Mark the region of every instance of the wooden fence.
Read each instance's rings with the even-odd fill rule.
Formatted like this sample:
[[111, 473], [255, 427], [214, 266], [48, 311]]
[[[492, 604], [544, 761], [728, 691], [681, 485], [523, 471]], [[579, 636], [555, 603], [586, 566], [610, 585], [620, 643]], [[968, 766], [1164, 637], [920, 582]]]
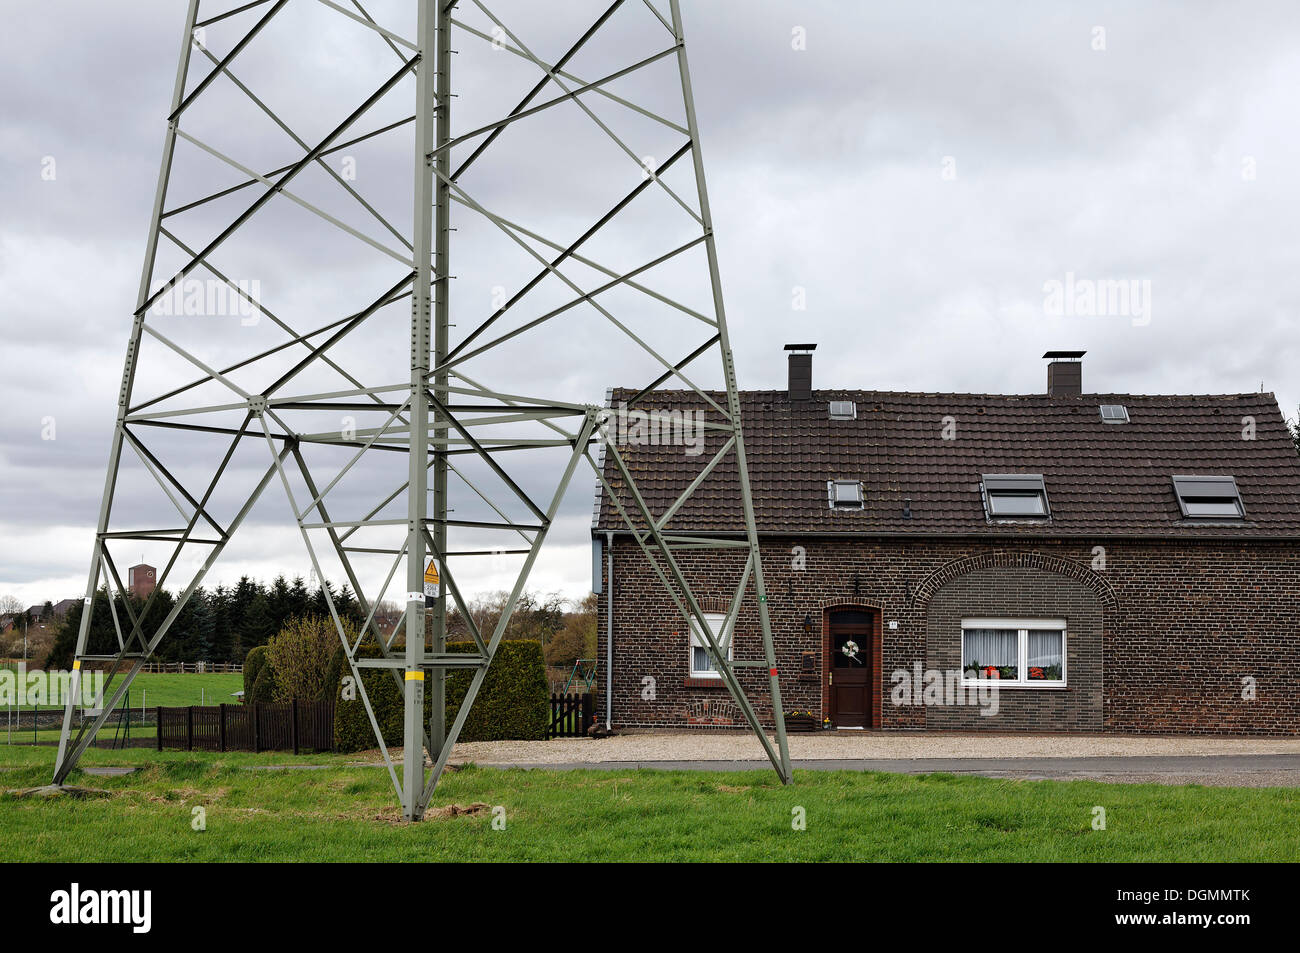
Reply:
[[206, 673], [211, 674], [239, 674], [243, 672], [243, 667], [242, 663], [210, 662], [182, 663], [178, 662], [146, 662], [140, 670], [146, 673], [169, 673], [192, 674]]
[[594, 723], [594, 696], [589, 693], [574, 693], [565, 695], [555, 694], [550, 695], [551, 720], [547, 737], [585, 737], [587, 729]]
[[209, 750], [214, 751], [291, 751], [296, 754], [303, 750], [329, 751], [334, 749], [334, 701], [303, 702], [296, 701], [275, 703], [229, 704], [157, 709], [157, 749]]
[[[211, 662], [183, 663], [175, 662], [146, 662], [140, 670], [145, 673], [197, 674], [201, 673], [214, 674], [243, 674], [243, 663]], [[17, 669], [20, 664], [33, 671], [40, 669], [42, 665], [35, 659], [0, 659], [0, 668]], [[84, 670], [105, 669], [112, 667], [110, 662], [87, 662]]]

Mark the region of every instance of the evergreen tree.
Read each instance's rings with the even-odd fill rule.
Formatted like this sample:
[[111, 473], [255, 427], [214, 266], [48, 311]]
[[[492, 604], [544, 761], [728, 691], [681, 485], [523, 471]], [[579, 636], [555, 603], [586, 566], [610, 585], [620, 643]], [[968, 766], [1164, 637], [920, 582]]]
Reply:
[[167, 660], [185, 663], [192, 663], [199, 660], [199, 618], [205, 594], [200, 587], [183, 606], [169, 633], [164, 640], [170, 650]]
[[232, 596], [231, 591], [219, 585], [210, 598], [210, 604], [213, 611], [213, 630], [211, 642], [211, 659], [215, 662], [230, 662], [235, 660], [233, 656], [235, 637], [231, 616], [231, 608]]
[[312, 614], [329, 618], [330, 614], [329, 604], [326, 598], [326, 590], [328, 589], [330, 599], [335, 600], [337, 609], [337, 596], [333, 587], [329, 582], [325, 580], [312, 596], [307, 610]]
[[[47, 669], [71, 669], [73, 661], [85, 603], [78, 600], [72, 605], [57, 629], [54, 643], [47, 657], [42, 664]], [[86, 654], [115, 654], [118, 650], [117, 636], [110, 612], [107, 587], [102, 587], [94, 596], [91, 627], [88, 633]], [[118, 614], [126, 635], [129, 630], [130, 622], [119, 601]]]
[[280, 630], [272, 613], [269, 595], [264, 591], [259, 591], [254, 597], [241, 624], [242, 640], [242, 648], [245, 655], [252, 648], [266, 644], [270, 637]]
[[344, 584], [335, 601], [336, 608], [341, 619], [352, 623], [359, 628], [365, 621], [365, 615], [359, 602], [348, 585]]
[[191, 601], [193, 608], [191, 616], [193, 629], [189, 640], [190, 656], [184, 662], [211, 661], [213, 641], [215, 633], [216, 617], [208, 595], [197, 593]]
[[252, 603], [257, 595], [262, 589], [261, 585], [243, 575], [236, 586], [231, 596], [230, 614], [235, 643], [231, 660], [241, 661], [256, 643], [249, 640], [246, 623], [249, 616]]
[[[146, 643], [151, 641], [175, 605], [175, 597], [165, 589], [156, 589], [147, 601], [132, 597], [134, 607], [138, 618], [144, 611], [145, 605], [149, 604], [148, 613], [143, 616], [142, 627]], [[170, 639], [166, 637], [157, 645], [159, 649], [164, 648]], [[131, 651], [139, 651], [138, 645], [134, 645]]]
[[302, 576], [296, 576], [290, 588], [289, 593], [287, 611], [287, 618], [300, 618], [309, 611], [310, 598], [308, 590]]
[[[271, 631], [267, 638], [279, 631], [292, 616], [294, 611], [292, 591], [290, 585], [282, 574], [276, 577], [267, 593], [268, 606], [272, 622]], [[256, 644], [265, 644], [265, 640]]]

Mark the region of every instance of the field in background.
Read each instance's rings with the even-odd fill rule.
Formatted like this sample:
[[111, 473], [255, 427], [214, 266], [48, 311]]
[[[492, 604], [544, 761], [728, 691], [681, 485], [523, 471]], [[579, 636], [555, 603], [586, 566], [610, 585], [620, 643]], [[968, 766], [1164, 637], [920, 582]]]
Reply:
[[[830, 772], [796, 772], [796, 784], [784, 788], [767, 772], [535, 771], [465, 768], [444, 776], [431, 807], [487, 805], [476, 813], [402, 824], [386, 771], [346, 755], [224, 754], [91, 750], [82, 765], [138, 765], [137, 772], [120, 778], [74, 774], [69, 782], [107, 789], [109, 798], [83, 801], [20, 800], [0, 793], [0, 850], [10, 859], [128, 861], [691, 860], [1284, 861], [1300, 858], [1300, 790], [1280, 788], [1234, 789]], [[47, 784], [54, 755], [51, 748], [0, 748], [0, 790]], [[325, 766], [320, 770], [247, 770], [287, 764]], [[492, 806], [504, 808], [505, 830], [492, 828]], [[197, 806], [206, 814], [206, 831], [191, 829]], [[1097, 806], [1106, 811], [1106, 830], [1092, 829]], [[800, 815], [807, 829], [793, 829]]]
[[190, 674], [168, 673], [142, 673], [133, 680], [130, 690], [130, 703], [135, 710], [144, 705], [151, 707], [181, 707], [204, 704], [239, 703], [239, 699], [232, 694], [243, 689], [243, 676], [239, 674]]

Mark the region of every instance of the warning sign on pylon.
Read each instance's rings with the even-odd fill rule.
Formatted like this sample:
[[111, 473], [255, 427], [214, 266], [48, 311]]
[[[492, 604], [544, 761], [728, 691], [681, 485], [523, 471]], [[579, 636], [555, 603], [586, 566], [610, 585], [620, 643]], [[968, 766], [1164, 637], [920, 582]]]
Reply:
[[439, 597], [440, 593], [440, 578], [435, 560], [431, 559], [429, 562], [424, 575], [424, 593], [427, 599], [435, 599]]

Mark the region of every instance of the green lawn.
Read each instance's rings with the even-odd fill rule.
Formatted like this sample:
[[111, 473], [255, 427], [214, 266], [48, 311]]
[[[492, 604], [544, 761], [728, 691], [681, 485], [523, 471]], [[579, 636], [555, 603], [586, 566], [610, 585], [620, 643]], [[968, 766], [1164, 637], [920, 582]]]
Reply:
[[239, 674], [190, 674], [168, 673], [142, 673], [133, 680], [130, 690], [131, 708], [139, 709], [143, 703], [148, 706], [179, 707], [203, 704], [238, 703], [238, 699], [230, 696], [243, 688], [243, 676]]
[[[143, 769], [119, 779], [76, 775], [70, 781], [110, 790], [107, 800], [42, 802], [0, 795], [0, 856], [46, 860], [160, 861], [645, 860], [1293, 861], [1300, 857], [1300, 790], [1107, 785], [1093, 782], [1008, 781], [939, 775], [910, 776], [845, 772], [797, 772], [794, 786], [783, 787], [767, 772], [533, 771], [468, 768], [444, 777], [432, 806], [481, 802], [505, 808], [506, 829], [493, 830], [491, 812], [401, 825], [386, 770], [349, 763], [344, 755], [303, 756], [296, 763], [328, 765], [320, 771], [248, 771], [246, 766], [295, 763], [290, 755], [91, 750], [82, 764], [137, 764]], [[54, 751], [49, 748], [0, 748], [0, 790], [47, 784]], [[207, 831], [191, 830], [192, 808], [205, 807]], [[1093, 807], [1106, 808], [1107, 830], [1092, 830]], [[797, 808], [806, 814], [806, 831], [791, 829]]]

